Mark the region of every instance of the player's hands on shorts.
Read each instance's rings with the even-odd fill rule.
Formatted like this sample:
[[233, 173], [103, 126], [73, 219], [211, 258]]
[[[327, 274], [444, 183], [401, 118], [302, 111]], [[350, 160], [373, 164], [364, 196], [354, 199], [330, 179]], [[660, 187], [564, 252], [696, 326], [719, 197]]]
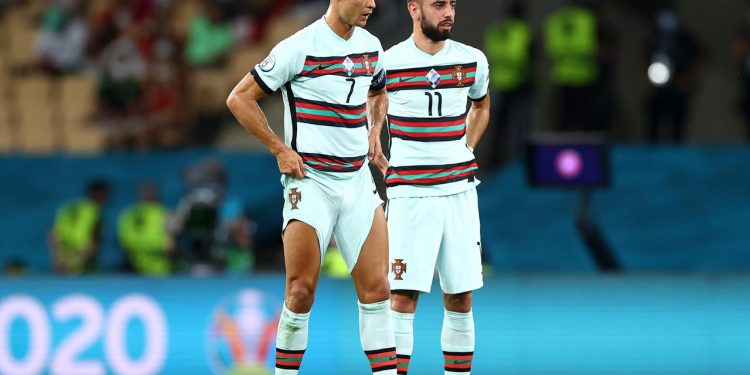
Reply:
[[303, 160], [299, 154], [289, 147], [284, 147], [281, 151], [276, 154], [277, 162], [281, 173], [285, 175], [290, 176], [296, 179], [303, 179], [305, 175], [305, 166]]
[[369, 137], [369, 151], [368, 156], [369, 160], [384, 176], [388, 167], [388, 161], [382, 151], [382, 147], [380, 139], [380, 133], [372, 132]]

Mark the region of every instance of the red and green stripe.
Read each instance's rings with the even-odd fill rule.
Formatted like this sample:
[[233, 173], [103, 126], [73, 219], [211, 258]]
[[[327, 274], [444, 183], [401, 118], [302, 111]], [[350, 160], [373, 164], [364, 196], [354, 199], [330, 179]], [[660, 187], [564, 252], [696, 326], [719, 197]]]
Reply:
[[393, 187], [403, 185], [426, 186], [431, 186], [465, 180], [473, 177], [478, 169], [475, 159], [467, 162], [452, 164], [420, 166], [392, 167], [387, 170], [385, 182], [386, 187]]
[[364, 351], [368, 359], [373, 373], [388, 370], [397, 369], [397, 358], [395, 346], [394, 348], [390, 348], [368, 351]]
[[[460, 64], [430, 67], [423, 67], [404, 69], [400, 69], [388, 71], [386, 85], [388, 91], [413, 90], [429, 90], [433, 89], [427, 77], [432, 68], [440, 75], [440, 81], [438, 85], [435, 89], [442, 89], [468, 87], [474, 84], [477, 68], [477, 63], [469, 63], [467, 64]], [[459, 66], [464, 75], [463, 79], [458, 80], [454, 74]]]
[[410, 360], [411, 355], [406, 355], [398, 354], [396, 360], [397, 358], [397, 375], [408, 375], [408, 368]]
[[367, 112], [366, 103], [359, 105], [345, 105], [335, 104], [299, 98], [295, 98], [295, 110], [297, 122], [325, 126], [349, 128], [358, 128], [367, 126]]
[[304, 153], [298, 153], [302, 157], [304, 164], [318, 170], [328, 172], [354, 172], [359, 170], [364, 164], [365, 159], [367, 155], [365, 155], [354, 157], [341, 157], [322, 154]]
[[443, 351], [444, 359], [444, 368], [446, 372], [470, 372], [473, 356], [473, 352], [449, 352]]
[[276, 368], [282, 369], [295, 370], [299, 370], [305, 350], [288, 350], [276, 348]]
[[392, 137], [411, 141], [430, 142], [460, 140], [466, 133], [466, 114], [454, 117], [428, 118], [424, 118], [402, 117], [389, 115], [389, 129]]
[[[378, 52], [370, 52], [368, 53], [348, 55], [354, 64], [354, 70], [351, 76], [346, 72], [343, 65], [347, 56], [338, 56], [324, 57], [306, 56], [303, 68], [299, 76], [313, 78], [328, 75], [332, 75], [348, 77], [356, 77], [371, 76], [375, 73], [378, 63]], [[369, 72], [365, 66], [365, 55], [370, 62], [370, 67]]]

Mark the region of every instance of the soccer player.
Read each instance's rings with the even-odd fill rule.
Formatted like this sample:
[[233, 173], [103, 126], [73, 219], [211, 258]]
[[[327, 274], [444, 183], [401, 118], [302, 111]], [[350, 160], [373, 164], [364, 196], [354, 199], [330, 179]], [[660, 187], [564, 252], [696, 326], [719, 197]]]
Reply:
[[[362, 28], [377, 5], [374, 0], [332, 0], [325, 16], [277, 45], [268, 57], [243, 78], [230, 94], [227, 104], [240, 123], [275, 155], [282, 177], [286, 202], [283, 211], [283, 237], [286, 273], [285, 300], [277, 332], [276, 374], [297, 374], [308, 342], [308, 321], [313, 302], [322, 257], [333, 232], [352, 276], [359, 302], [360, 340], [374, 374], [395, 374], [396, 361], [395, 340], [389, 314], [387, 228], [383, 211], [368, 165], [368, 160], [377, 165], [384, 163], [379, 137], [387, 110], [382, 47], [378, 39]], [[256, 101], [278, 90], [282, 92], [285, 105], [285, 132], [283, 143], [271, 130]]]
[[[413, 36], [385, 52], [385, 67], [388, 72], [387, 85], [389, 100], [388, 121], [391, 140], [391, 157], [385, 180], [388, 198], [387, 211], [391, 265], [390, 272], [391, 304], [397, 347], [398, 374], [407, 374], [413, 347], [413, 322], [420, 292], [430, 292], [434, 269], [438, 269], [445, 307], [441, 339], [445, 374], [470, 373], [474, 347], [474, 322], [472, 312], [472, 291], [482, 287], [481, 245], [475, 173], [478, 167], [472, 152], [488, 125], [490, 104], [488, 95], [489, 71], [487, 59], [481, 51], [449, 39], [454, 24], [456, 0], [409, 0], [407, 4], [413, 23]], [[467, 113], [467, 98], [472, 101]]]

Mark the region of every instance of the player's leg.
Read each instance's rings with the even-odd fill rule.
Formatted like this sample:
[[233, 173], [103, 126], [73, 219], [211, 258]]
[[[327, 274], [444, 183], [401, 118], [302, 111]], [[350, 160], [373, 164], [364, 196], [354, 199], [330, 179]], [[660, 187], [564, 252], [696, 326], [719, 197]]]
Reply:
[[286, 200], [283, 213], [284, 219], [283, 238], [286, 274], [285, 300], [278, 326], [276, 346], [276, 374], [297, 374], [308, 342], [308, 321], [313, 302], [319, 274], [321, 257], [325, 249], [322, 245], [330, 240], [334, 209], [327, 204], [325, 187], [309, 179], [299, 180], [288, 178], [284, 182]]
[[414, 344], [413, 325], [419, 294], [430, 290], [442, 235], [443, 211], [440, 197], [425, 197], [423, 198], [400, 198], [388, 200], [388, 225], [390, 269], [389, 280], [391, 288], [391, 311], [396, 339], [398, 374], [407, 375]]
[[390, 309], [390, 291], [387, 278], [388, 250], [387, 229], [382, 207], [378, 206], [375, 210], [369, 234], [361, 248], [357, 262], [352, 271], [352, 277], [358, 298], [361, 344], [370, 363], [373, 373], [386, 374], [396, 374], [396, 352], [393, 328], [389, 313]]
[[483, 285], [482, 274], [480, 228], [476, 190], [472, 189], [461, 193], [444, 197], [447, 212], [440, 253], [438, 257], [437, 266], [444, 295], [444, 304], [445, 308], [441, 338], [441, 346], [444, 354], [445, 374], [470, 373], [475, 347], [475, 332], [472, 308], [472, 291], [478, 289]]
[[441, 337], [441, 345], [444, 356], [444, 363], [445, 374], [470, 373], [475, 345], [474, 321], [472, 311], [472, 291], [462, 293], [452, 294], [444, 293], [443, 299], [445, 308]]
[[361, 344], [370, 363], [372, 371], [381, 374], [395, 374], [396, 361], [395, 340], [389, 313], [389, 289], [387, 279], [388, 242], [386, 225], [381, 200], [377, 193], [370, 169], [366, 167], [360, 170], [343, 193], [344, 202], [338, 216], [334, 231], [343, 257], [351, 273], [358, 299]]
[[284, 249], [286, 273], [285, 301], [280, 318], [277, 334], [276, 353], [276, 375], [298, 374], [303, 355], [307, 347], [308, 335], [308, 323], [318, 279], [320, 266], [320, 254], [318, 237], [314, 228], [303, 222], [294, 220], [289, 223], [284, 232]]
[[420, 291], [410, 290], [391, 290], [391, 314], [396, 341], [397, 355], [397, 375], [407, 375], [410, 361], [413, 350], [414, 337], [413, 336], [413, 324]]

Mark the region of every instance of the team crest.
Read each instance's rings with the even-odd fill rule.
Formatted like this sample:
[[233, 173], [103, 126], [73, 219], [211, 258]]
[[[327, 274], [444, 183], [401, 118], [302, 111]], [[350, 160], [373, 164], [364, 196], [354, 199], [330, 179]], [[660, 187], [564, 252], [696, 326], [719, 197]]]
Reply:
[[289, 201], [291, 205], [291, 209], [294, 210], [298, 209], [298, 205], [301, 201], [302, 196], [301, 192], [298, 191], [298, 188], [292, 188], [288, 196], [289, 197]]
[[347, 56], [344, 61], [343, 64], [344, 69], [348, 76], [352, 76], [354, 72], [355, 68], [355, 65], [351, 58]]
[[462, 66], [456, 66], [454, 70], [452, 72], [453, 78], [455, 79], [457, 86], [461, 87], [464, 86], [464, 80], [466, 77], [465, 73]]
[[435, 69], [431, 69], [431, 70], [426, 76], [428, 82], [433, 89], [436, 89], [439, 85], [441, 80], [441, 76]]
[[403, 280], [402, 276], [407, 270], [407, 264], [403, 263], [403, 259], [394, 259], [395, 262], [391, 264], [391, 270], [394, 274], [395, 276], [394, 280]]
[[372, 64], [371, 60], [369, 56], [365, 54], [365, 55], [362, 56], [362, 65], [366, 72], [366, 76], [367, 74], [368, 76], [372, 74]]

